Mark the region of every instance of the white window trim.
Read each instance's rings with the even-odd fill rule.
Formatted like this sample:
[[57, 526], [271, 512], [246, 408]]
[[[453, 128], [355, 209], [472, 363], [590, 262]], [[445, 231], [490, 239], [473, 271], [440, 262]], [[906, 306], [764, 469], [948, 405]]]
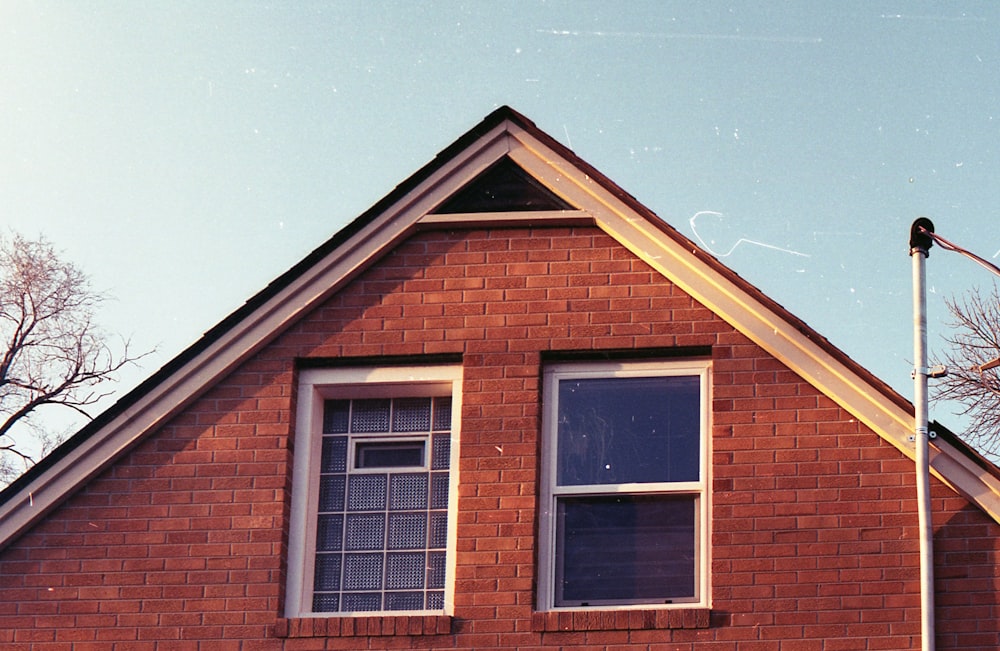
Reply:
[[[538, 611], [668, 609], [706, 608], [711, 606], [710, 558], [711, 522], [711, 475], [710, 450], [711, 428], [710, 362], [706, 360], [630, 362], [556, 363], [545, 367], [543, 383], [543, 414], [540, 474], [539, 576], [537, 602]], [[600, 494], [636, 489], [650, 493], [697, 493], [696, 542], [698, 557], [696, 561], [696, 600], [664, 604], [656, 603], [560, 607], [554, 605], [556, 565], [556, 542], [555, 538], [556, 492], [554, 488], [557, 464], [556, 451], [558, 407], [558, 381], [566, 379], [624, 377], [646, 377], [650, 376], [698, 376], [700, 381], [700, 419], [701, 437], [699, 481], [636, 485], [624, 484], [602, 488]], [[593, 488], [560, 487], [558, 494], [594, 494]]]
[[456, 541], [462, 370], [460, 366], [427, 366], [350, 367], [301, 370], [299, 375], [294, 448], [285, 613], [288, 618], [311, 617], [339, 617], [419, 614], [442, 614], [441, 611], [381, 611], [350, 613], [312, 612], [312, 594], [319, 484], [319, 465], [322, 442], [323, 403], [330, 398], [410, 397], [421, 396], [452, 396], [451, 456], [449, 474], [448, 531], [444, 609], [443, 614], [453, 614], [456, 546]]

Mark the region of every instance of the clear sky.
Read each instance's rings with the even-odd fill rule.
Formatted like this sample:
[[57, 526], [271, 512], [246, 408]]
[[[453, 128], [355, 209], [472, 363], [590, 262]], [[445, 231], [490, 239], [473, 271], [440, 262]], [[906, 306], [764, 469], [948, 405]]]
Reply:
[[[474, 2], [29, 1], [0, 0], [0, 224], [30, 236], [44, 235], [116, 298], [100, 315], [108, 329], [131, 337], [136, 348], [158, 350], [122, 379], [120, 393], [135, 385], [398, 184], [500, 104], [511, 105], [909, 398], [913, 335], [908, 227], [917, 216], [931, 217], [939, 234], [992, 260], [1000, 253], [1000, 4], [977, 2], [572, 2], [535, 0]], [[988, 272], [958, 255], [933, 248], [927, 264], [932, 349], [945, 331], [943, 298], [993, 282]], [[938, 410], [930, 416], [959, 427], [961, 422]]]

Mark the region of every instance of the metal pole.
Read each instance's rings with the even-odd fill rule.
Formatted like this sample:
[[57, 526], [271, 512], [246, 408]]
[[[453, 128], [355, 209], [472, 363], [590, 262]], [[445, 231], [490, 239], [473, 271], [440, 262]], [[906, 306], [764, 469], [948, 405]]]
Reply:
[[921, 651], [934, 651], [935, 645], [933, 533], [930, 505], [928, 431], [928, 404], [927, 385], [928, 375], [926, 346], [927, 336], [925, 276], [925, 263], [933, 239], [923, 231], [934, 232], [933, 224], [927, 218], [921, 218], [912, 223], [910, 239], [910, 254], [912, 261], [913, 283], [914, 331], [914, 382], [915, 430], [914, 434], [920, 553], [921, 622]]

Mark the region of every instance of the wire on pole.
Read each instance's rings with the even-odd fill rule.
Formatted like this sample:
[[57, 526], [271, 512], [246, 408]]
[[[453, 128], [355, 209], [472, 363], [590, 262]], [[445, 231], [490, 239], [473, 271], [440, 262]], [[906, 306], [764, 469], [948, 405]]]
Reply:
[[916, 230], [920, 231], [925, 236], [929, 237], [939, 244], [943, 249], [961, 254], [971, 259], [996, 275], [1000, 276], [1000, 267], [969, 251], [953, 243], [921, 225], [917, 225]]

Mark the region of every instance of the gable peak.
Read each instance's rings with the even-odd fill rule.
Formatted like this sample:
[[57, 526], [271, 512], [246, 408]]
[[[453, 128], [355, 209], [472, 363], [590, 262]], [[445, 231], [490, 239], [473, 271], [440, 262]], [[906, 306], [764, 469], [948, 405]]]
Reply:
[[521, 167], [508, 156], [504, 156], [495, 163], [467, 183], [431, 212], [438, 214], [574, 210], [574, 207], [551, 191]]

